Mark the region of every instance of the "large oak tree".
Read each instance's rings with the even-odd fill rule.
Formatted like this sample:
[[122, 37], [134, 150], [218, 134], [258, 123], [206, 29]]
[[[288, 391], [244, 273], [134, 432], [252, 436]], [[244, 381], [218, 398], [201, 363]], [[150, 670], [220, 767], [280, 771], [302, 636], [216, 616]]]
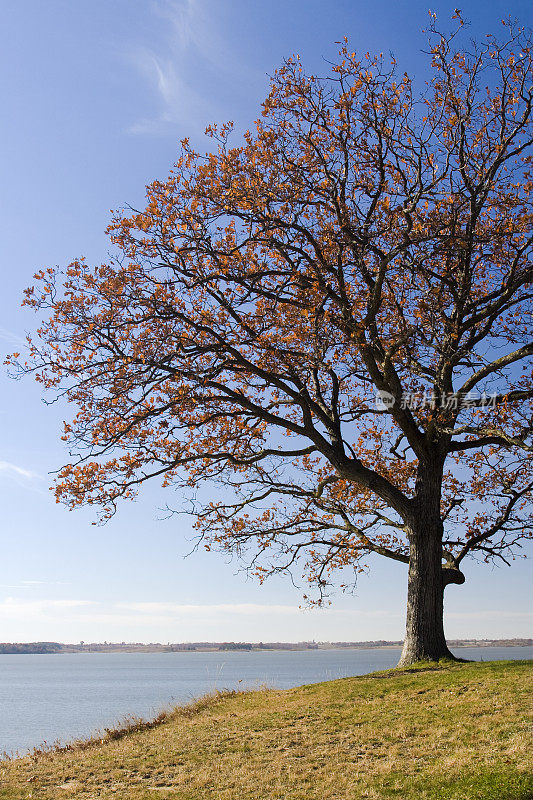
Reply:
[[502, 41], [490, 36], [479, 45], [458, 46], [464, 29], [460, 18], [453, 34], [431, 31], [427, 83], [420, 95], [409, 77], [381, 57], [357, 56], [345, 42], [327, 77], [308, 76], [296, 56], [275, 72], [261, 118], [239, 144], [231, 146], [231, 125], [209, 127], [213, 152], [198, 154], [186, 140], [169, 178], [148, 186], [146, 210], [118, 213], [109, 228], [117, 256], [93, 269], [80, 259], [63, 271], [43, 270], [25, 302], [48, 312], [22, 371], [33, 371], [46, 387], [60, 391], [78, 410], [64, 430], [74, 458], [60, 471], [56, 497], [70, 505], [99, 504], [104, 518], [114, 513], [118, 500], [134, 496], [141, 483], [156, 477], [196, 495], [199, 486], [223, 485], [215, 501], [197, 499], [196, 522], [204, 542], [248, 557], [259, 576], [300, 566], [323, 596], [336, 569], [360, 571], [371, 553], [408, 565], [407, 633], [401, 663], [449, 656], [443, 630], [443, 595], [446, 585], [464, 583], [463, 562], [469, 556], [508, 562], [531, 533], [532, 371], [532, 51], [528, 32], [506, 25]]

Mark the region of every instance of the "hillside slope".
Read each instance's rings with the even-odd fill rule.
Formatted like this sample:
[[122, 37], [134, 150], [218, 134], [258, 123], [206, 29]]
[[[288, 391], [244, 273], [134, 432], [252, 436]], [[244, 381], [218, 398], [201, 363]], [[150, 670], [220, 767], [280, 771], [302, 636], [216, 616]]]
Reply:
[[464, 664], [412, 671], [395, 671], [345, 679], [291, 689], [222, 694], [188, 708], [175, 710], [151, 728], [109, 735], [105, 739], [60, 752], [38, 754], [0, 764], [0, 800], [40, 799], [89, 800], [106, 797], [121, 800], [346, 800], [397, 798], [401, 800], [521, 800], [533, 798], [532, 697], [533, 662], [512, 661]]

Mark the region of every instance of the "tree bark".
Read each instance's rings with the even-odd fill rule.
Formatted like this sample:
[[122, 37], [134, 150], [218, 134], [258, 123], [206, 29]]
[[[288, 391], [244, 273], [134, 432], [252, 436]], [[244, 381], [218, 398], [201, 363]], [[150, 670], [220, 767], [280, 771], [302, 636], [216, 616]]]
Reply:
[[425, 524], [412, 530], [410, 536], [410, 557], [409, 564], [406, 633], [404, 645], [399, 663], [401, 667], [423, 660], [436, 661], [442, 658], [454, 659], [453, 654], [448, 649], [444, 633], [443, 611], [445, 586], [450, 583], [464, 583], [464, 575], [458, 570], [443, 565], [442, 542], [442, 524], [440, 520], [435, 525]]

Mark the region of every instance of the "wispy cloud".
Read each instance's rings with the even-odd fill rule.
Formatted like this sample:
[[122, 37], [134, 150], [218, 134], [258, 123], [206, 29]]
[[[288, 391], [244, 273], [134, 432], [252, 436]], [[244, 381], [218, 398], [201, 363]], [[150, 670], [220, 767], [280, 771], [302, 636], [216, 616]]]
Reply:
[[[211, 620], [234, 618], [249, 618], [256, 619], [260, 617], [297, 618], [316, 616], [363, 618], [390, 617], [390, 612], [383, 610], [362, 610], [330, 609], [311, 612], [296, 605], [264, 604], [246, 603], [190, 604], [151, 601], [141, 602], [116, 602], [106, 603], [96, 600], [54, 599], [41, 599], [31, 600], [9, 597], [0, 603], [0, 618], [10, 616], [55, 614], [60, 610], [66, 613], [83, 611], [84, 618], [94, 621], [106, 621], [114, 623], [127, 621], [148, 622], [157, 622], [176, 621], [180, 619]], [[22, 584], [40, 584], [45, 582], [23, 580]]]
[[[156, 115], [141, 118], [130, 125], [127, 132], [138, 134], [164, 134], [186, 124], [188, 134], [194, 127], [196, 133], [203, 132], [206, 124], [221, 116], [218, 99], [208, 88], [214, 84], [217, 77], [224, 73], [235, 76], [250, 73], [249, 65], [244, 69], [235, 53], [220, 36], [214, 24], [217, 7], [210, 8], [205, 0], [158, 0], [152, 6], [153, 13], [164, 21], [164, 29], [156, 46], [143, 46], [130, 49], [126, 54], [127, 59], [150, 86], [155, 94], [160, 110]], [[199, 70], [202, 75], [201, 87], [207, 87], [200, 91], [193, 86]]]
[[29, 481], [43, 478], [38, 473], [15, 464], [5, 461], [0, 461], [0, 475], [4, 474], [11, 477], [23, 478]]
[[[252, 618], [271, 617], [300, 619], [305, 618], [324, 618], [349, 621], [366, 620], [395, 617], [403, 619], [403, 612], [392, 613], [387, 609], [342, 609], [330, 608], [319, 610], [302, 609], [296, 605], [241, 603], [225, 603], [203, 604], [148, 601], [107, 603], [96, 600], [62, 599], [39, 599], [31, 600], [9, 597], [0, 602], [0, 617], [34, 615], [83, 613], [84, 619], [117, 623], [126, 621], [153, 622], [178, 621], [182, 619], [200, 621], [205, 619]], [[533, 612], [527, 611], [484, 610], [479, 612], [450, 613], [446, 616], [450, 619], [467, 619], [473, 622], [486, 619], [533, 620]], [[21, 584], [35, 586], [47, 583], [42, 581], [22, 581]]]
[[[360, 617], [371, 618], [392, 616], [388, 610], [338, 609], [333, 608], [317, 609], [302, 608], [296, 605], [241, 603], [199, 604], [187, 604], [148, 601], [144, 602], [132, 602], [128, 603], [120, 602], [116, 604], [117, 609], [137, 614], [156, 615], [160, 617], [174, 618], [178, 616], [199, 616], [206, 617], [220, 615], [233, 615], [243, 617], [256, 617], [262, 615], [273, 615], [279, 617], [299, 617], [313, 615], [324, 615], [339, 617]], [[396, 616], [402, 616], [399, 612]]]
[[[209, 21], [205, 8], [205, 3], [199, 0], [164, 0], [158, 0], [153, 7], [156, 13], [169, 23], [173, 32], [175, 41], [184, 49], [188, 47], [196, 47], [205, 55], [212, 58], [213, 49], [207, 47], [206, 31]], [[209, 29], [211, 44], [215, 35], [213, 30]]]
[[140, 119], [131, 124], [128, 129], [128, 133], [157, 135], [163, 134], [174, 128], [181, 122], [205, 127], [206, 120], [210, 119], [210, 105], [196, 91], [183, 80], [179, 73], [179, 68], [172, 58], [157, 56], [148, 50], [139, 50], [131, 56], [132, 61], [137, 69], [154, 88], [157, 93], [161, 110], [157, 115]]
[[91, 601], [70, 599], [60, 599], [52, 600], [46, 599], [28, 600], [12, 597], [8, 597], [0, 602], [0, 619], [7, 620], [18, 620], [22, 622], [31, 622], [37, 620], [42, 620], [51, 617], [63, 616], [73, 611], [78, 611], [83, 608], [90, 607], [94, 605]]
[[9, 589], [39, 589], [44, 586], [59, 586], [70, 585], [70, 581], [57, 581], [35, 580], [22, 580], [15, 584], [0, 584], [0, 588]]
[[223, 613], [228, 613], [242, 615], [255, 615], [259, 613], [288, 614], [301, 613], [298, 607], [290, 605], [242, 604], [185, 604], [147, 601], [145, 602], [117, 603], [117, 608], [134, 613], [149, 614], [155, 614], [172, 617], [178, 614], [196, 614], [205, 615]]
[[[403, 611], [386, 609], [329, 608], [319, 611], [303, 611], [296, 605], [248, 603], [218, 603], [210, 604], [148, 601], [108, 602], [96, 600], [29, 598], [11, 596], [0, 601], [0, 620], [5, 640], [28, 641], [39, 640], [78, 641], [82, 638], [88, 641], [217, 641], [234, 640], [293, 641], [311, 639], [328, 640], [397, 639], [403, 635]], [[499, 610], [485, 610], [471, 615], [449, 614], [448, 635], [452, 638], [485, 638], [530, 635], [533, 612], [519, 612]]]
[[4, 341], [11, 345], [18, 347], [24, 347], [27, 343], [25, 338], [2, 326], [0, 326], [0, 340]]
[[521, 619], [533, 621], [533, 611], [512, 611], [497, 609], [499, 610], [489, 610], [465, 612], [447, 612], [446, 617], [451, 620], [471, 620], [475, 621], [486, 620], [513, 619], [519, 620]]

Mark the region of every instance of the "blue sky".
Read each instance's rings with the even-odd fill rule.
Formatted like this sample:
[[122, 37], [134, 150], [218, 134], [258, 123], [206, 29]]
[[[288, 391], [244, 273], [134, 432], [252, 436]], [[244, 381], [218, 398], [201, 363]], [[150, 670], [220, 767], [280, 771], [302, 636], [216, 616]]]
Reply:
[[[431, 6], [444, 25], [453, 12], [453, 3], [397, 0], [351, 1], [287, 0], [264, 3], [241, 0], [187, 0], [134, 2], [130, 0], [50, 0], [3, 4], [0, 54], [2, 83], [0, 261], [2, 276], [0, 351], [9, 352], [36, 323], [31, 313], [20, 308], [21, 295], [35, 270], [85, 255], [90, 263], [105, 260], [108, 244], [104, 233], [110, 210], [126, 203], [142, 207], [145, 183], [167, 174], [176, 155], [179, 139], [188, 135], [197, 147], [208, 146], [202, 132], [208, 122], [233, 119], [241, 131], [256, 117], [271, 74], [283, 57], [298, 51], [310, 70], [325, 72], [324, 59], [335, 57], [336, 42], [346, 34], [356, 49], [395, 53], [401, 69], [422, 76], [425, 65], [423, 29]], [[88, 510], [70, 512], [55, 503], [49, 491], [50, 475], [67, 457], [59, 439], [62, 418], [71, 412], [58, 405], [46, 407], [32, 381], [12, 382], [2, 375], [0, 401], [0, 484], [2, 556], [0, 560], [0, 641], [57, 640], [61, 641], [320, 640], [396, 639], [404, 636], [405, 566], [376, 558], [369, 576], [361, 577], [355, 596], [337, 596], [330, 610], [300, 611], [301, 591], [280, 578], [259, 587], [219, 554], [199, 552], [184, 558], [191, 548], [189, 522], [184, 518], [161, 519], [160, 507], [180, 500], [152, 486], [133, 504], [124, 507], [106, 527], [94, 527]], [[531, 636], [533, 614], [529, 606], [531, 564], [520, 560], [510, 570], [468, 564], [466, 585], [447, 589], [447, 632], [450, 637]], [[497, 31], [502, 17], [511, 14], [530, 26], [533, 18], [529, 0], [480, 2], [470, 0], [461, 4], [464, 18], [471, 21], [473, 36]]]

